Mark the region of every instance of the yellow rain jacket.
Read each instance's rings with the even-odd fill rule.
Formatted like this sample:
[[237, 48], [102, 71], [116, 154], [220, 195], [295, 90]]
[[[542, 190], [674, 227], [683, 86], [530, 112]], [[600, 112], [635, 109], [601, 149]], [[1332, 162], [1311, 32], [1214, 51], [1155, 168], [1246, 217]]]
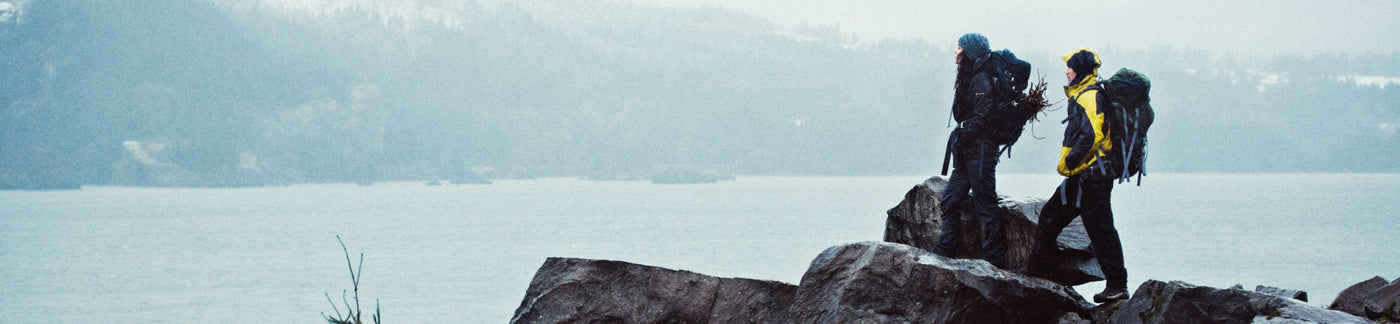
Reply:
[[[1069, 85], [1064, 88], [1068, 103], [1068, 114], [1059, 164], [1057, 170], [1060, 174], [1067, 177], [1077, 175], [1096, 162], [1099, 158], [1103, 158], [1112, 147], [1104, 116], [1098, 109], [1098, 89], [1090, 87], [1098, 81], [1096, 68], [1092, 72], [1079, 78], [1079, 82]], [[1067, 63], [1074, 54], [1086, 49], [1079, 49], [1061, 57]], [[1099, 61], [1097, 54], [1091, 51], [1095, 61]]]

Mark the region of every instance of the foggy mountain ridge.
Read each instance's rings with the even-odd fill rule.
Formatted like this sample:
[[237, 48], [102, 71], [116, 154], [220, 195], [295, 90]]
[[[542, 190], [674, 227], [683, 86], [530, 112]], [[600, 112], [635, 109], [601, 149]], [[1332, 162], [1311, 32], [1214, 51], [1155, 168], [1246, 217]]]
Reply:
[[[0, 44], [12, 59], [0, 65], [0, 188], [40, 188], [55, 184], [170, 186], [234, 186], [290, 183], [552, 176], [626, 177], [682, 168], [741, 174], [857, 175], [930, 174], [940, 162], [954, 72], [950, 53], [923, 39], [852, 42], [838, 26], [807, 26], [788, 31], [770, 21], [713, 7], [696, 9], [656, 8], [615, 2], [285, 1], [238, 2], [162, 0], [117, 4], [94, 0], [64, 1], [27, 1], [14, 19], [0, 25]], [[1197, 50], [1165, 47], [1149, 51], [1102, 50], [1104, 78], [1120, 67], [1131, 67], [1152, 76], [1159, 123], [1154, 125], [1149, 168], [1156, 172], [1396, 172], [1400, 87], [1382, 81], [1400, 77], [1400, 54], [1324, 54], [1242, 58]], [[1063, 109], [1042, 117], [1033, 134], [1029, 130], [1003, 163], [1002, 172], [1054, 172]], [[1014, 49], [1057, 89], [1064, 84], [1058, 54]]]

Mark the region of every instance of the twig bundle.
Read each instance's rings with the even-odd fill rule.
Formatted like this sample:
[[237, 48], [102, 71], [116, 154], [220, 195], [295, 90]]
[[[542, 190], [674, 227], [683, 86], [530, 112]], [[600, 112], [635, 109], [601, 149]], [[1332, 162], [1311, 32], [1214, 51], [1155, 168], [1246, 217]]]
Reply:
[[1054, 102], [1050, 102], [1045, 96], [1048, 87], [1042, 74], [1037, 81], [1031, 83], [1026, 94], [1017, 100], [1018, 105], [1026, 116], [1027, 123], [1031, 124], [1032, 128], [1032, 137], [1039, 139], [1044, 139], [1043, 137], [1035, 136], [1033, 126], [1035, 121], [1039, 121], [1039, 115], [1046, 115], [1046, 111], [1053, 111], [1053, 109], [1046, 109], [1059, 103], [1059, 101]]

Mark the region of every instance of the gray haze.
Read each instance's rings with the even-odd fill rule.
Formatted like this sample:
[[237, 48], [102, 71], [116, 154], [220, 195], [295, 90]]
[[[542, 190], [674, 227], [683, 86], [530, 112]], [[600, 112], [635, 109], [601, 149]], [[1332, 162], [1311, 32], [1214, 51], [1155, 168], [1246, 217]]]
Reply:
[[1355, 1], [1248, 0], [1242, 1], [1183, 0], [1177, 1], [1092, 0], [1086, 1], [924, 1], [902, 0], [872, 1], [848, 0], [629, 0], [633, 2], [661, 6], [718, 6], [770, 18], [785, 24], [838, 24], [843, 30], [860, 38], [924, 38], [948, 47], [960, 34], [977, 31], [990, 37], [994, 48], [1028, 49], [1055, 52], [1082, 47], [1100, 48], [1149, 49], [1161, 46], [1205, 49], [1213, 52], [1249, 55], [1339, 53], [1386, 53], [1400, 50], [1400, 40], [1396, 36], [1400, 29], [1400, 1], [1383, 0]]
[[[1392, 35], [1397, 23], [1388, 17], [1400, 2], [1346, 2], [1313, 8], [1302, 2], [1232, 3], [1074, 2], [1081, 9], [1046, 3], [880, 3], [858, 6], [846, 1], [660, 2], [529, 0], [488, 1], [412, 0], [150, 0], [118, 3], [104, 0], [0, 0], [0, 120], [0, 189], [75, 188], [84, 184], [152, 186], [248, 186], [308, 182], [355, 182], [572, 176], [594, 179], [647, 179], [659, 174], [698, 172], [716, 174], [900, 175], [935, 173], [943, 155], [954, 74], [950, 44], [964, 32], [986, 33], [993, 48], [1011, 48], [1046, 78], [1051, 101], [1063, 99], [1062, 53], [1082, 46], [1100, 50], [1103, 76], [1130, 67], [1151, 76], [1158, 121], [1152, 128], [1150, 169], [1160, 172], [1396, 172], [1400, 143], [1400, 50]], [[1007, 173], [1053, 173], [1064, 111], [1043, 114], [999, 168]]]

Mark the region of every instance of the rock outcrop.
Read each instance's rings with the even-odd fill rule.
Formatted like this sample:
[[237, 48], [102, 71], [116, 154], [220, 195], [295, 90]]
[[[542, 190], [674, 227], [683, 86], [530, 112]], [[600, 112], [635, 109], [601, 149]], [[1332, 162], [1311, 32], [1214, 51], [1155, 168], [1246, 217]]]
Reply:
[[791, 310], [791, 319], [799, 323], [1056, 323], [1068, 313], [1079, 318], [1087, 317], [1092, 306], [1073, 290], [1046, 280], [1027, 277], [999, 269], [982, 260], [949, 259], [905, 245], [877, 242], [865, 242], [829, 248], [818, 256], [804, 275]]
[[798, 287], [779, 282], [717, 277], [616, 261], [563, 258], [548, 258], [540, 268], [531, 282], [525, 297], [510, 323], [782, 323], [787, 321], [788, 310]]
[[1148, 280], [1137, 289], [1131, 299], [1124, 303], [1114, 312], [1108, 322], [1128, 324], [1143, 323], [1369, 323], [1365, 319], [1338, 311], [1324, 309], [1293, 299], [1257, 292], [1238, 289], [1222, 289], [1192, 285], [1178, 281], [1167, 282]]
[[[852, 243], [828, 248], [812, 261], [799, 285], [740, 278], [724, 278], [616, 261], [559, 258], [548, 258], [536, 274], [510, 323], [1085, 323], [1371, 323], [1367, 318], [1388, 322], [1395, 319], [1400, 298], [1400, 280], [1389, 282], [1379, 276], [1345, 289], [1328, 310], [1306, 303], [1306, 292], [1261, 286], [1250, 292], [1239, 285], [1225, 289], [1197, 286], [1177, 281], [1147, 280], [1128, 299], [1094, 306], [1070, 288], [1055, 281], [1029, 277], [970, 257], [978, 254], [981, 226], [966, 226], [957, 258], [946, 258], [929, 252], [939, 235], [938, 198], [947, 181], [937, 176], [908, 191], [903, 202], [888, 212], [885, 242]], [[1001, 205], [1006, 224], [1011, 269], [1024, 270], [1043, 200], [1034, 198], [1011, 199], [1003, 197]], [[1102, 279], [1082, 225], [1076, 221], [1059, 238], [1061, 265], [1054, 279], [1073, 284]], [[979, 224], [966, 218], [965, 224]]]
[[1382, 277], [1377, 276], [1353, 285], [1341, 291], [1337, 297], [1328, 309], [1339, 311], [1384, 323], [1400, 323], [1400, 279], [1388, 282]]
[[1366, 316], [1365, 309], [1366, 298], [1379, 289], [1387, 285], [1387, 280], [1379, 276], [1377, 276], [1353, 285], [1341, 291], [1328, 309], [1340, 311], [1359, 316]]
[[[1299, 296], [1301, 292], [1284, 289], [1213, 288], [1172, 281], [1149, 280], [1138, 287], [1129, 300], [1093, 306], [1069, 288], [1044, 279], [1032, 278], [997, 268], [982, 260], [945, 258], [910, 246], [883, 242], [863, 242], [830, 247], [814, 259], [798, 285], [750, 279], [718, 277], [616, 261], [563, 258], [549, 258], [537, 273], [510, 323], [1105, 323], [1124, 324], [1147, 323], [1374, 323], [1361, 316], [1321, 308], [1287, 296]], [[1344, 291], [1332, 308], [1357, 307], [1382, 323], [1392, 321], [1396, 284], [1376, 277]], [[1365, 292], [1366, 298], [1350, 297]]]
[[1386, 322], [1400, 322], [1400, 289], [1400, 277], [1368, 295], [1363, 306], [1367, 317], [1375, 320]]
[[[914, 187], [907, 192], [903, 201], [887, 212], [887, 224], [884, 241], [910, 245], [930, 252], [936, 244], [941, 230], [941, 197], [948, 180], [941, 176], [935, 176]], [[1045, 199], [1032, 197], [1014, 198], [999, 194], [1009, 269], [1022, 272], [1027, 264], [1041, 208], [1045, 205]], [[1071, 286], [1105, 279], [1091, 250], [1087, 233], [1080, 219], [1076, 218], [1058, 237], [1058, 254], [1050, 257], [1057, 262], [1047, 279]], [[966, 202], [958, 207], [962, 212], [961, 240], [955, 252], [958, 258], [978, 258], [981, 254], [982, 223], [972, 211], [971, 202]]]
[[1091, 305], [1073, 290], [1046, 280], [1031, 278], [995, 268], [984, 261], [949, 259], [905, 245], [877, 242], [866, 242], [830, 247], [813, 261], [799, 287], [777, 282], [735, 278], [718, 278], [689, 272], [611, 261], [559, 258], [549, 258], [536, 274], [511, 323], [584, 323], [607, 322], [630, 323], [893, 323], [915, 322], [932, 323], [1057, 323], [1063, 318], [1088, 318]]

